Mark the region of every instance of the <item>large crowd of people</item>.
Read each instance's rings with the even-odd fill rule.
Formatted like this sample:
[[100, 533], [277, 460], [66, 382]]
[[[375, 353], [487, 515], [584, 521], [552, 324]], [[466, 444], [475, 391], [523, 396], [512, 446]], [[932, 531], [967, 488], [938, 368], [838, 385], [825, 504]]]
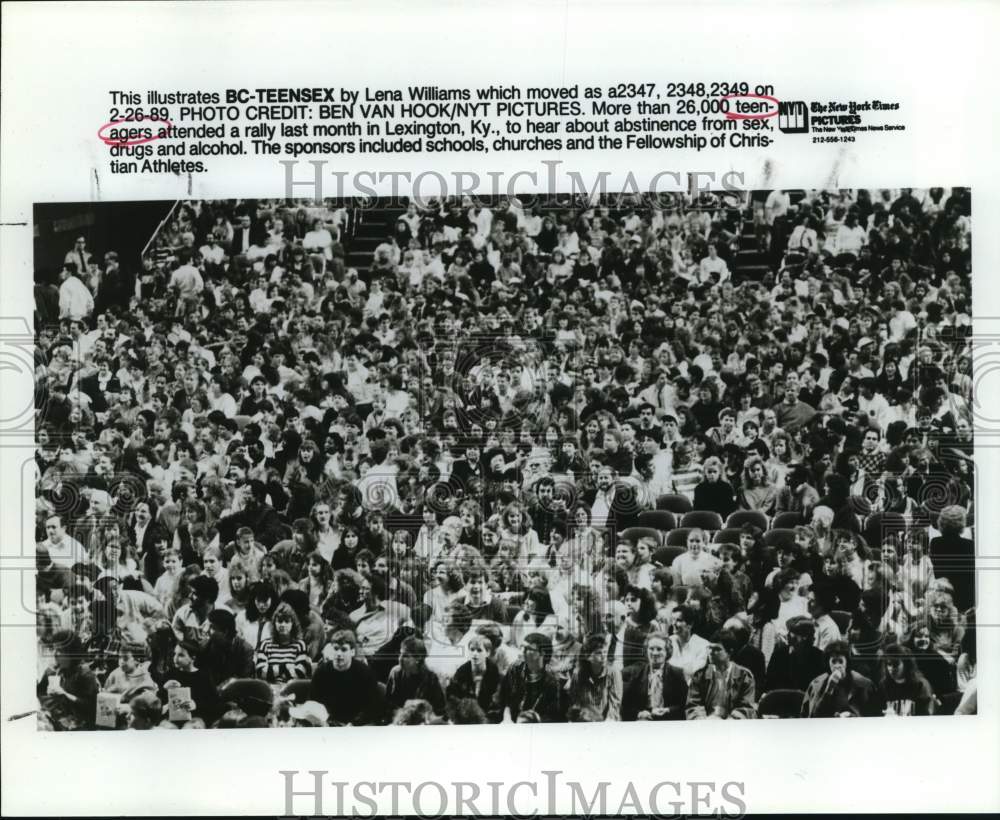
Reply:
[[[461, 199], [350, 209], [332, 203], [279, 200], [180, 202], [138, 260], [76, 240], [60, 270], [36, 273], [38, 698], [40, 726], [56, 730], [922, 715], [976, 712], [975, 586], [970, 204], [967, 189], [815, 190], [612, 198]], [[367, 265], [348, 266], [356, 228], [384, 222], [384, 236]], [[747, 275], [747, 255], [766, 260], [766, 274]]]

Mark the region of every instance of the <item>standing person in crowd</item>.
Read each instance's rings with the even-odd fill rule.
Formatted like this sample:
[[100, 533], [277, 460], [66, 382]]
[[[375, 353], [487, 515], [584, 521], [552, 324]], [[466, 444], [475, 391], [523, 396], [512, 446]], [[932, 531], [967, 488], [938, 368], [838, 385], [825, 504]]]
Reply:
[[938, 518], [938, 527], [941, 535], [931, 540], [929, 554], [935, 577], [945, 577], [952, 584], [954, 602], [960, 611], [965, 611], [975, 604], [975, 546], [973, 540], [963, 535], [967, 525], [966, 509], [958, 505], [951, 505], [942, 509]]

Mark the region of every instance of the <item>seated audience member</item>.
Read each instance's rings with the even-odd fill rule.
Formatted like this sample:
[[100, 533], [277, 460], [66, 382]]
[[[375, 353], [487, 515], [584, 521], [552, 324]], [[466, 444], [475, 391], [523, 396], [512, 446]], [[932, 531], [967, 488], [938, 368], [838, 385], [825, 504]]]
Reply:
[[426, 665], [427, 647], [423, 640], [412, 636], [403, 640], [400, 650], [399, 664], [391, 670], [386, 687], [386, 701], [388, 708], [394, 711], [403, 707], [407, 701], [416, 699], [426, 701], [438, 716], [444, 716], [445, 696], [438, 677]]
[[808, 718], [829, 717], [865, 717], [881, 715], [882, 711], [878, 694], [874, 684], [870, 679], [850, 669], [850, 649], [844, 641], [836, 641], [827, 645], [824, 651], [829, 671], [825, 672], [813, 680], [806, 691], [800, 716]]
[[342, 726], [351, 725], [355, 726], [377, 724], [383, 720], [384, 698], [378, 682], [369, 666], [357, 657], [357, 638], [352, 631], [343, 629], [334, 632], [323, 651], [323, 659], [317, 665], [312, 678], [312, 698], [326, 707], [331, 725]]
[[485, 635], [476, 633], [467, 641], [466, 648], [469, 659], [458, 668], [447, 686], [446, 695], [449, 701], [471, 699], [480, 707], [487, 718], [495, 716], [495, 704], [502, 676], [497, 664], [492, 660], [493, 647], [491, 642]]
[[767, 667], [766, 686], [765, 691], [777, 689], [796, 689], [804, 692], [814, 680], [825, 672], [826, 662], [823, 651], [815, 646], [815, 625], [811, 618], [804, 616], [795, 616], [787, 622], [786, 640], [778, 643], [773, 652]]
[[498, 707], [505, 722], [517, 721], [522, 712], [531, 712], [542, 722], [559, 722], [563, 713], [563, 698], [562, 687], [557, 678], [546, 669], [551, 658], [552, 644], [548, 636], [540, 633], [531, 633], [524, 638], [522, 646], [523, 659], [515, 663], [503, 678], [498, 698]]
[[645, 647], [646, 660], [625, 668], [623, 675], [623, 685], [621, 715], [623, 721], [646, 720], [685, 720], [688, 686], [682, 671], [668, 663], [672, 644], [664, 635], [651, 634], [646, 638]]
[[748, 719], [756, 717], [755, 687], [752, 673], [732, 660], [732, 656], [739, 648], [738, 642], [730, 635], [724, 635], [709, 644], [709, 662], [693, 675], [688, 689], [687, 720], [712, 719]]

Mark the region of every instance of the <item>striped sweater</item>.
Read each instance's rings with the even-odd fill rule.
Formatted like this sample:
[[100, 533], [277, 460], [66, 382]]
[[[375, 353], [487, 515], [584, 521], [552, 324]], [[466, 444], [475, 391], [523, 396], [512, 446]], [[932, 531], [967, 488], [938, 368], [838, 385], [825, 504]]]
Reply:
[[306, 645], [301, 639], [285, 644], [278, 643], [272, 638], [264, 638], [254, 655], [255, 670], [258, 677], [270, 682], [283, 683], [293, 679], [304, 679], [310, 677], [312, 669], [312, 663], [306, 651]]

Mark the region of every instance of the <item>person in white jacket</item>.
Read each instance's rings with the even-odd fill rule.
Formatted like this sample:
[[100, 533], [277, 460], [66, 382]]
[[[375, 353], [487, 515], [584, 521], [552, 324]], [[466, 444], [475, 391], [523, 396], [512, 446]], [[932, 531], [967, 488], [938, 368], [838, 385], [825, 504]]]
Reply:
[[60, 318], [68, 318], [78, 320], [86, 320], [94, 311], [94, 298], [86, 286], [71, 269], [65, 266], [60, 273], [59, 304]]

